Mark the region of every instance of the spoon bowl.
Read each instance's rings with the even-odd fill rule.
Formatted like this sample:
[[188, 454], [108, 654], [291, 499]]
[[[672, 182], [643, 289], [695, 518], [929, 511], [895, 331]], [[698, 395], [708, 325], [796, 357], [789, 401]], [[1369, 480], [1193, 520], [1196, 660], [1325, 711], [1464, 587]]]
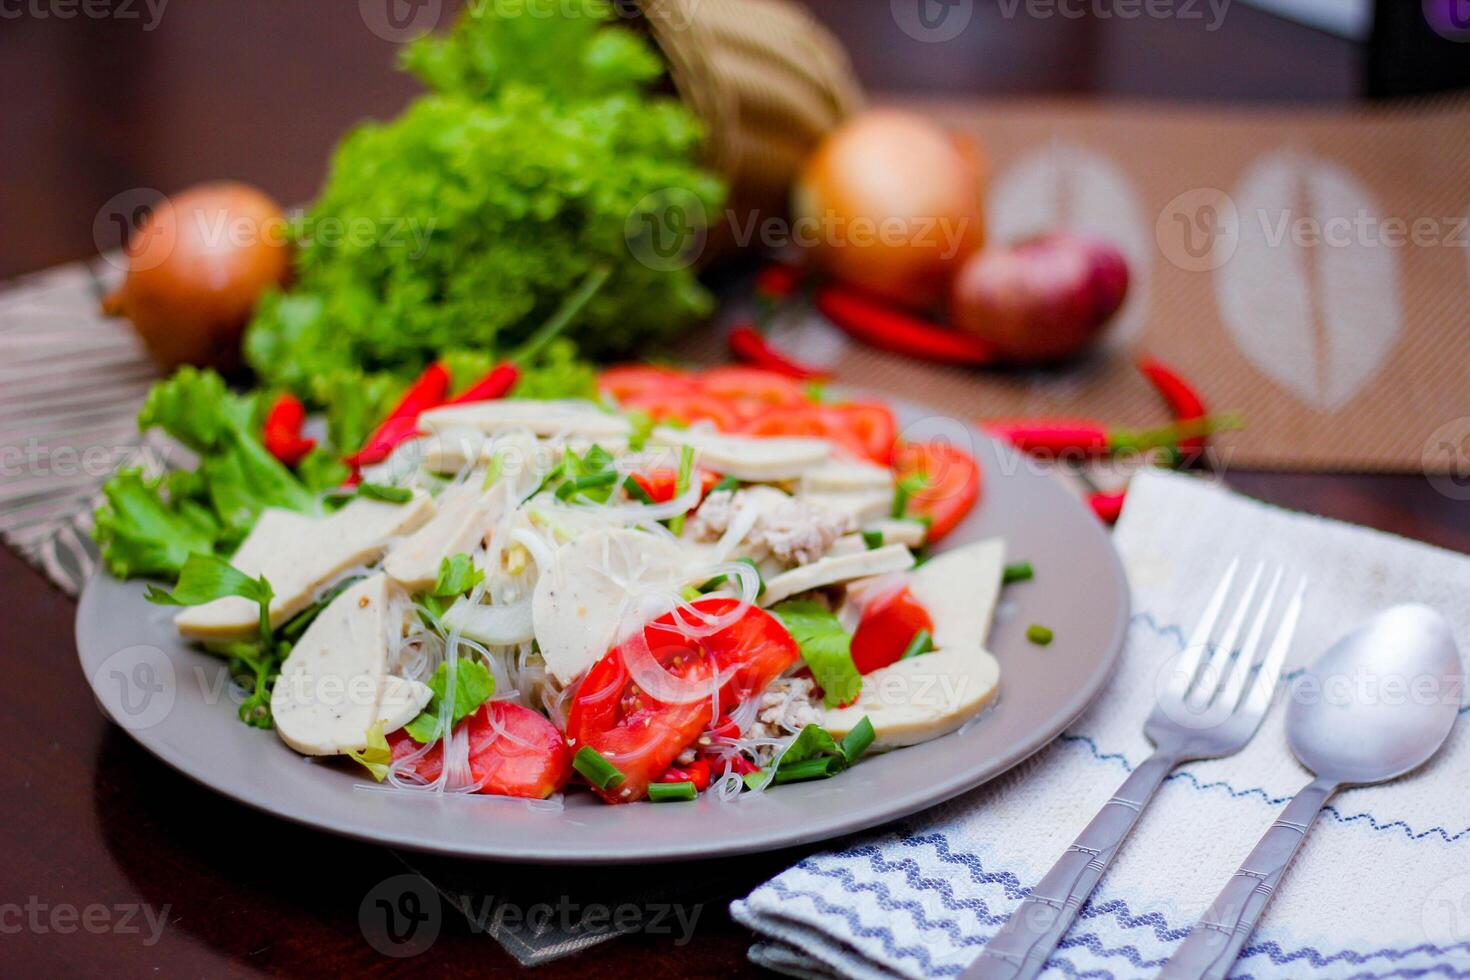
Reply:
[[1422, 765], [1438, 750], [1454, 725], [1460, 706], [1463, 684], [1462, 666], [1448, 620], [1428, 606], [1412, 604], [1387, 609], [1344, 636], [1312, 663], [1295, 682], [1285, 721], [1289, 745], [1301, 763], [1321, 778], [1340, 784], [1369, 784], [1396, 778]]

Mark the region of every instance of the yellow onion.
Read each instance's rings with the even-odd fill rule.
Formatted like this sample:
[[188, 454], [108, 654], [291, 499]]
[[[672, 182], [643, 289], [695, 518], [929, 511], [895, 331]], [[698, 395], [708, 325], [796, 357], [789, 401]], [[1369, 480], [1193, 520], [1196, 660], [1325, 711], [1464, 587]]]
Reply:
[[241, 183], [219, 182], [196, 185], [162, 202], [138, 225], [127, 245], [128, 271], [123, 285], [103, 302], [105, 311], [128, 317], [156, 362], [167, 370], [184, 363], [228, 369], [240, 363], [240, 338], [260, 295], [269, 287], [284, 284], [289, 274], [286, 219], [279, 205], [262, 191]]
[[850, 122], [829, 136], [805, 165], [793, 193], [793, 237], [823, 270], [865, 291], [911, 308], [927, 309], [941, 300], [960, 265], [983, 244], [985, 231], [982, 201], [984, 168], [978, 147], [952, 136], [929, 119], [896, 110], [874, 110]]

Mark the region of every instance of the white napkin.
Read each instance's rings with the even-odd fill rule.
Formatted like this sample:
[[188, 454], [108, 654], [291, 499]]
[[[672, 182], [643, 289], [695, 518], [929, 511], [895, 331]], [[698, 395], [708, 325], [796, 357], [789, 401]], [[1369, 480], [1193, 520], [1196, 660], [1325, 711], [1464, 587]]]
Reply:
[[[1134, 611], [1120, 670], [1098, 702], [1053, 745], [1007, 775], [962, 797], [852, 846], [809, 857], [732, 905], [733, 915], [761, 935], [751, 960], [794, 976], [955, 976], [967, 964], [1150, 748], [1140, 728], [1153, 703], [1155, 672], [1183, 643], [1231, 556], [1280, 562], [1311, 580], [1288, 671], [1310, 661], [1349, 628], [1381, 609], [1406, 600], [1427, 603], [1450, 617], [1462, 652], [1470, 649], [1470, 558], [1376, 532], [1277, 509], [1188, 477], [1148, 471], [1136, 477], [1114, 538], [1132, 582]], [[1419, 772], [1394, 783], [1342, 792], [1321, 816], [1236, 967], [1235, 977], [1470, 977], [1470, 722], [1463, 717], [1440, 754]], [[1283, 733], [1284, 705], [1278, 700], [1253, 741], [1231, 759], [1185, 764], [1168, 779], [1047, 967], [1047, 977], [1136, 977], [1154, 975], [1285, 803], [1311, 778], [1289, 753]]]

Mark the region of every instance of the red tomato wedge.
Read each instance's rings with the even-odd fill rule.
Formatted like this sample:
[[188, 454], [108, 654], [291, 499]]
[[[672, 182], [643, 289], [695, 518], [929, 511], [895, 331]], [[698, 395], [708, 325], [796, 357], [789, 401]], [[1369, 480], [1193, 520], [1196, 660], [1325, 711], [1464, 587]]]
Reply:
[[677, 369], [642, 365], [623, 365], [609, 368], [601, 372], [598, 378], [599, 391], [619, 402], [642, 395], [675, 392], [691, 392], [694, 388], [693, 380], [688, 374]]
[[740, 429], [741, 433], [757, 436], [795, 436], [827, 439], [843, 452], [856, 459], [868, 459], [868, 447], [839, 421], [826, 406], [809, 405], [800, 407], [771, 409], [746, 422]]
[[868, 605], [852, 638], [851, 651], [853, 662], [861, 674], [867, 674], [898, 661], [920, 630], [933, 631], [933, 622], [928, 612], [912, 595], [908, 588], [904, 588], [877, 599]]
[[[668, 502], [676, 496], [677, 486], [677, 471], [673, 469], [658, 469], [643, 473], [631, 473], [632, 480], [656, 503]], [[702, 484], [701, 500], [720, 480], [720, 475], [707, 470], [696, 470], [695, 476]]]
[[[460, 722], [455, 733], [468, 729], [470, 773], [473, 779], [483, 784], [477, 792], [484, 794], [544, 799], [566, 786], [572, 771], [572, 756], [561, 734], [551, 722], [534, 710], [505, 701], [490, 701]], [[442, 769], [443, 745], [441, 741], [407, 769], [431, 782], [439, 778]], [[404, 732], [399, 731], [387, 736], [395, 761], [403, 759], [422, 747]]]
[[657, 421], [675, 421], [687, 424], [708, 420], [720, 431], [731, 431], [739, 427], [740, 417], [734, 406], [729, 401], [698, 391], [667, 390], [660, 392], [647, 392], [623, 399], [622, 404], [625, 408], [636, 409], [644, 412]]
[[[609, 803], [631, 802], [645, 797], [648, 784], [663, 776], [683, 749], [693, 743], [715, 717], [710, 696], [679, 705], [655, 700], [634, 681], [624, 658], [631, 653], [627, 642], [609, 651], [583, 678], [574, 694], [565, 734], [573, 752], [590, 745], [623, 773], [625, 781], [599, 794]], [[716, 695], [721, 713], [758, 693], [795, 662], [800, 653], [789, 632], [772, 615], [751, 606], [731, 624], [705, 637], [686, 637], [676, 626], [675, 612], [659, 618], [644, 628], [643, 637], [654, 661], [671, 675], [693, 685], [711, 680], [711, 672], [731, 674]], [[734, 599], [721, 597], [698, 600], [691, 605], [706, 616], [729, 615], [740, 604]]]
[[922, 473], [928, 478], [928, 485], [911, 496], [908, 506], [908, 515], [928, 518], [930, 522], [928, 542], [933, 544], [952, 531], [974, 506], [978, 499], [981, 487], [981, 472], [973, 458], [962, 450], [941, 442], [907, 443], [900, 446], [896, 454], [895, 468], [900, 479]]
[[804, 386], [792, 379], [760, 368], [729, 366], [710, 369], [702, 372], [695, 377], [695, 384], [701, 392], [726, 401], [737, 413], [743, 422], [775, 407], [803, 407], [809, 404]]
[[897, 435], [897, 423], [891, 410], [881, 403], [856, 402], [847, 404], [826, 406], [834, 420], [832, 424], [846, 430], [855, 440], [863, 445], [867, 458], [884, 466], [892, 465]]

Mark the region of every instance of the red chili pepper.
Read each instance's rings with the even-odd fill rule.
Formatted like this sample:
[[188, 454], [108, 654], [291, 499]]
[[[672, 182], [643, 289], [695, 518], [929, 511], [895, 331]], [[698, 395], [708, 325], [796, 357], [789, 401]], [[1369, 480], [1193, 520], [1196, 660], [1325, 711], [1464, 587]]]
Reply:
[[743, 776], [758, 771], [759, 767], [742, 755], [736, 754], [730, 757], [731, 771], [736, 774]]
[[846, 333], [872, 346], [921, 359], [949, 363], [975, 365], [987, 364], [995, 361], [995, 353], [990, 345], [970, 335], [925, 320], [841, 287], [827, 286], [816, 294], [816, 305], [825, 316]]
[[690, 782], [694, 784], [695, 789], [702, 792], [708, 788], [711, 778], [711, 766], [708, 761], [698, 760], [685, 766], [672, 766], [659, 777], [659, 782], [666, 783]]
[[752, 324], [742, 323], [731, 329], [727, 339], [730, 352], [737, 361], [778, 374], [800, 380], [822, 380], [831, 376], [825, 370], [803, 363], [772, 347], [761, 333]]
[[518, 367], [512, 363], [505, 363], [496, 366], [480, 380], [458, 395], [449, 400], [448, 404], [458, 404], [499, 399], [509, 393], [517, 382], [520, 374]]
[[1233, 415], [1212, 417], [1208, 416], [1147, 430], [1116, 428], [1094, 419], [1041, 417], [1009, 420], [991, 420], [980, 423], [984, 430], [1024, 451], [1052, 455], [1075, 454], [1099, 456], [1124, 452], [1137, 452], [1160, 447], [1177, 445], [1184, 439], [1198, 437], [1238, 426], [1240, 421]]
[[1095, 515], [1106, 524], [1111, 525], [1117, 522], [1125, 500], [1125, 490], [1115, 492], [1095, 492], [1089, 495], [1088, 502]]
[[[1204, 418], [1207, 414], [1205, 403], [1193, 386], [1173, 369], [1154, 358], [1143, 356], [1138, 363], [1139, 369], [1168, 405], [1176, 421], [1181, 422]], [[1205, 435], [1180, 440], [1177, 448], [1186, 458], [1199, 454], [1205, 448], [1206, 440]]]
[[769, 264], [762, 268], [755, 281], [755, 291], [760, 298], [770, 301], [778, 301], [788, 298], [800, 287], [805, 275], [804, 270], [796, 265], [778, 262]]
[[428, 367], [411, 386], [387, 417], [369, 437], [358, 452], [345, 458], [347, 463], [356, 468], [381, 462], [399, 445], [416, 435], [418, 418], [422, 412], [443, 404], [449, 390], [451, 379], [449, 372], [441, 363], [436, 362]]
[[273, 403], [263, 422], [262, 442], [267, 450], [277, 459], [288, 467], [295, 467], [316, 446], [316, 441], [301, 435], [306, 413], [303, 403], [293, 395], [284, 392]]

